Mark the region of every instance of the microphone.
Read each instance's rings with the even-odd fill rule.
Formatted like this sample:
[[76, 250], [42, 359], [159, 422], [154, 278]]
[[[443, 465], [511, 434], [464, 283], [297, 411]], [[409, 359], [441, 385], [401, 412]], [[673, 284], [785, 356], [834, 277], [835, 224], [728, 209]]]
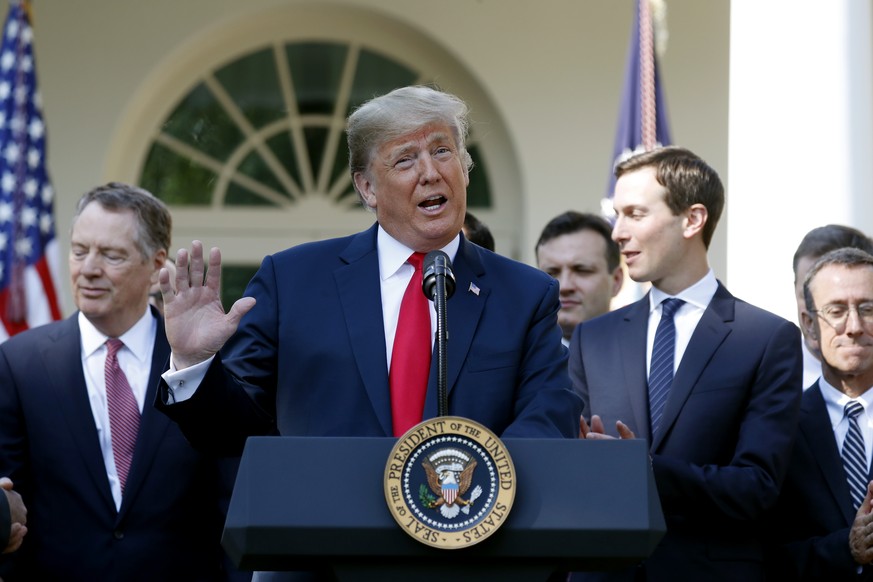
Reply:
[[453, 295], [456, 286], [450, 259], [443, 251], [435, 250], [427, 254], [424, 259], [422, 268], [423, 274], [422, 289], [426, 297], [430, 300], [434, 300], [437, 289], [437, 277], [444, 277], [445, 281], [445, 298], [448, 299]]
[[443, 251], [437, 250], [429, 253], [425, 256], [422, 266], [423, 273], [422, 290], [426, 297], [433, 301], [437, 317], [437, 325], [435, 337], [435, 342], [437, 362], [437, 394], [438, 416], [448, 416], [447, 375], [447, 342], [448, 338], [446, 304], [447, 299], [451, 297], [455, 289], [455, 279], [452, 272], [450, 259]]

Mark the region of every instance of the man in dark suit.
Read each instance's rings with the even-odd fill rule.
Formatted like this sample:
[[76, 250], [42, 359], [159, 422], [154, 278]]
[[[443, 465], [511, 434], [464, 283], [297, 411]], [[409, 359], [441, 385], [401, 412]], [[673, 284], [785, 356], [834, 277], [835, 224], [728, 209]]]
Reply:
[[165, 261], [172, 223], [166, 206], [146, 191], [123, 184], [112, 183], [92, 190], [79, 201], [71, 233], [70, 270], [74, 298], [79, 311], [66, 320], [29, 330], [0, 344], [0, 474], [11, 476], [28, 506], [28, 534], [21, 549], [8, 564], [3, 580], [217, 580], [221, 575], [219, 488], [216, 461], [192, 449], [176, 425], [152, 407], [158, 381], [170, 353], [161, 318], [148, 304], [149, 288]]
[[[239, 450], [248, 435], [399, 436], [421, 419], [436, 416], [436, 365], [430, 366], [433, 333], [427, 329], [421, 392], [411, 414], [398, 418], [397, 399], [413, 392], [411, 385], [391, 386], [392, 368], [413, 356], [397, 356], [402, 342], [394, 342], [403, 296], [415, 270], [407, 260], [411, 254], [442, 250], [452, 259], [457, 290], [448, 302], [448, 412], [474, 419], [506, 437], [574, 437], [582, 405], [570, 386], [556, 315], [559, 306], [557, 281], [539, 271], [468, 243], [462, 235], [471, 160], [465, 148], [467, 106], [454, 96], [425, 87], [406, 87], [369, 101], [351, 114], [347, 126], [352, 179], [362, 200], [376, 215], [377, 223], [367, 231], [344, 238], [305, 244], [267, 257], [242, 298], [225, 317], [218, 301], [219, 251], [211, 250], [205, 282], [202, 246], [195, 240], [190, 257], [185, 249], [177, 254], [177, 294], [172, 294], [168, 274], [160, 274], [174, 371], [167, 373], [159, 407], [178, 421], [191, 441], [202, 447]], [[426, 308], [434, 322], [432, 304]]]
[[570, 375], [583, 400], [582, 434], [589, 439], [643, 437], [649, 442], [653, 471], [668, 531], [649, 559], [633, 570], [576, 576], [582, 579], [709, 580], [760, 580], [764, 574], [759, 525], [763, 514], [775, 502], [784, 476], [796, 426], [801, 389], [800, 332], [795, 325], [733, 297], [716, 279], [708, 264], [707, 250], [724, 204], [724, 189], [716, 172], [691, 151], [670, 146], [635, 156], [617, 165], [614, 204], [617, 215], [612, 236], [620, 245], [631, 279], [651, 282], [652, 290], [640, 301], [581, 324], [574, 333], [570, 349]]
[[[822, 375], [803, 395], [799, 429], [785, 483], [771, 522], [775, 530], [772, 540], [778, 542], [768, 554], [768, 564], [774, 580], [873, 580], [873, 515], [870, 510], [873, 493], [869, 470], [873, 439], [873, 398], [869, 389], [873, 386], [873, 256], [855, 248], [843, 248], [826, 253], [809, 270], [803, 284], [805, 303], [802, 319], [812, 348], [821, 355]], [[854, 408], [858, 414], [846, 414]]]

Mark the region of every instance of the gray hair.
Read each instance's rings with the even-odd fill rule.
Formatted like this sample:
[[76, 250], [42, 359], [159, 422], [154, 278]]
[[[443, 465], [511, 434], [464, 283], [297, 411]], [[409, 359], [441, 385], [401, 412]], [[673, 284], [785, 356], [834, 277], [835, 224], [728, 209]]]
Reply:
[[160, 250], [168, 251], [171, 243], [172, 218], [167, 206], [147, 190], [119, 182], [111, 182], [105, 185], [97, 187], [83, 195], [77, 203], [73, 225], [88, 204], [95, 202], [105, 209], [114, 212], [129, 210], [134, 214], [137, 220], [137, 235], [134, 242], [145, 260]]
[[866, 266], [873, 268], [873, 255], [859, 249], [851, 247], [845, 247], [828, 252], [816, 261], [807, 274], [804, 281], [803, 288], [804, 298], [807, 310], [811, 311], [815, 309], [814, 301], [810, 289], [810, 285], [813, 279], [821, 269], [829, 265], [840, 265], [849, 268], [853, 268]]
[[369, 100], [356, 109], [347, 120], [347, 139], [349, 154], [349, 169], [354, 182], [355, 173], [367, 172], [374, 152], [384, 144], [416, 130], [429, 123], [443, 123], [451, 128], [456, 145], [468, 171], [472, 168], [473, 162], [465, 146], [469, 124], [469, 108], [463, 101], [454, 95], [424, 86], [410, 86], [396, 89], [386, 94]]

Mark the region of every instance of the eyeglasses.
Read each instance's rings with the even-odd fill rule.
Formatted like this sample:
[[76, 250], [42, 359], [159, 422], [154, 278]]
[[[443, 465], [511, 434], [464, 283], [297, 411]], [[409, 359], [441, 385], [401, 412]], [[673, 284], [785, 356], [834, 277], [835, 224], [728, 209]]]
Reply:
[[842, 304], [829, 304], [824, 306], [818, 310], [807, 310], [811, 313], [815, 313], [831, 326], [838, 334], [844, 331], [850, 312], [855, 311], [863, 325], [870, 329], [873, 329], [873, 302], [866, 302], [853, 306]]

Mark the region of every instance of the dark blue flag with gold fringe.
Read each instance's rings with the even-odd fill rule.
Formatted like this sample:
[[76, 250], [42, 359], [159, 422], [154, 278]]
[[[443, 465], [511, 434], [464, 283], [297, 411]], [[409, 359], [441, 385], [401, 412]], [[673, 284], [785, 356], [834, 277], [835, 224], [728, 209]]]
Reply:
[[635, 0], [635, 14], [628, 55], [624, 85], [622, 93], [617, 131], [615, 139], [607, 192], [604, 201], [604, 214], [612, 215], [612, 199], [615, 183], [613, 169], [616, 163], [634, 154], [672, 143], [670, 134], [665, 102], [659, 76], [655, 43], [655, 30], [653, 14], [654, 10], [664, 10], [663, 2], [654, 2], [650, 0]]

